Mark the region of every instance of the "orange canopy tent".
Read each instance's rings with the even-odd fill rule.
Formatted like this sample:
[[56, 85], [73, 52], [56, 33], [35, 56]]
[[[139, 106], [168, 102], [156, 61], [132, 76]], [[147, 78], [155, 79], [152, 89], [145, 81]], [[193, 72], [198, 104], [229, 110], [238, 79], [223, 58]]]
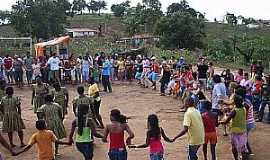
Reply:
[[57, 51], [59, 55], [59, 44], [68, 44], [70, 42], [71, 38], [68, 36], [62, 36], [64, 37], [59, 37], [49, 41], [45, 42], [38, 43], [34, 45], [36, 54], [36, 57], [44, 56], [44, 51], [47, 45], [48, 46], [57, 46], [58, 50], [57, 48], [58, 51]]

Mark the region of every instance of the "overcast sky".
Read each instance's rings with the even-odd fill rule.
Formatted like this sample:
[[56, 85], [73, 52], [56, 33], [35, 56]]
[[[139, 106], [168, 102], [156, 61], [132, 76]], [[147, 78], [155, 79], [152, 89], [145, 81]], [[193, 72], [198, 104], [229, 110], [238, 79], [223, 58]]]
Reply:
[[[237, 15], [242, 15], [245, 17], [252, 17], [256, 19], [265, 19], [269, 20], [270, 18], [270, 0], [187, 0], [192, 7], [198, 10], [203, 13], [206, 13], [206, 18], [212, 21], [215, 17], [219, 20], [221, 20], [226, 13], [227, 12], [233, 13]], [[15, 0], [0, 0], [0, 10], [10, 10], [12, 4], [13, 4], [17, 1]], [[179, 2], [181, 0], [160, 0], [162, 4], [163, 11], [166, 11], [166, 9], [170, 4], [175, 2]], [[110, 6], [114, 3], [120, 3], [126, 0], [104, 0], [109, 3], [107, 4]], [[136, 5], [139, 2], [141, 2], [141, 0], [130, 0], [132, 3], [132, 5]]]

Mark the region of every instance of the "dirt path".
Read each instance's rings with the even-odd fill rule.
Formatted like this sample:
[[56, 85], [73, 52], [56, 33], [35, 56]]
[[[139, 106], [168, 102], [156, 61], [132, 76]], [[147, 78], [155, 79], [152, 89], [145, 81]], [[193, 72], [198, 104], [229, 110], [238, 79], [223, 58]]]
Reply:
[[[158, 114], [161, 125], [170, 138], [176, 135], [182, 127], [183, 113], [178, 112], [180, 102], [170, 97], [160, 97], [158, 93], [150, 90], [151, 89], [143, 89], [134, 85], [113, 85], [114, 90], [112, 94], [102, 94], [102, 103], [101, 112], [106, 124], [109, 120], [109, 113], [111, 109], [116, 108], [120, 109], [125, 114], [130, 117], [129, 124], [134, 131], [136, 136], [133, 142], [136, 144], [145, 142], [146, 123], [147, 116], [152, 113]], [[267, 144], [270, 144], [270, 128], [268, 124], [261, 124], [257, 124], [256, 130], [251, 134], [251, 143], [255, 153], [254, 160], [265, 160], [270, 157], [270, 153], [267, 148]], [[29, 88], [25, 88], [22, 90], [16, 90], [16, 94], [22, 97], [22, 111], [24, 120], [27, 128], [25, 131], [25, 139], [27, 143], [30, 136], [36, 131], [34, 125], [36, 118], [31, 109], [30, 100], [31, 96], [31, 92]], [[168, 144], [164, 142], [165, 148], [165, 155], [167, 160], [173, 160], [186, 159], [186, 150], [187, 138], [185, 136], [173, 144]], [[219, 140], [217, 148], [218, 159], [223, 160], [227, 160], [232, 159], [232, 155], [230, 149], [229, 137], [223, 137], [221, 131], [219, 131]], [[60, 160], [84, 160], [80, 154], [73, 145], [72, 147], [60, 147], [60, 151], [61, 157], [56, 158]], [[103, 144], [99, 139], [95, 139], [95, 143], [94, 160], [107, 160], [107, 144]], [[36, 151], [35, 147], [29, 151], [17, 157], [12, 157], [0, 146], [0, 151], [7, 160], [15, 160], [19, 159], [24, 160], [36, 160]], [[148, 160], [148, 149], [131, 149], [133, 150], [128, 150], [129, 160]], [[64, 122], [68, 133], [71, 127], [71, 122], [74, 118], [69, 107], [69, 114]], [[70, 99], [76, 96], [76, 88], [69, 88], [70, 94]], [[17, 145], [18, 143], [18, 139], [15, 135]], [[200, 151], [200, 159], [202, 159], [201, 150]], [[5, 137], [7, 139], [6, 134]]]

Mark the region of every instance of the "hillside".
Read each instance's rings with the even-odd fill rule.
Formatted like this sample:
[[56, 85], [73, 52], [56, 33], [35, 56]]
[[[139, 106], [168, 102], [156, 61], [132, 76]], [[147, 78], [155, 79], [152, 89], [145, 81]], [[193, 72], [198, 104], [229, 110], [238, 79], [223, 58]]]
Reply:
[[229, 38], [235, 31], [240, 35], [248, 34], [250, 37], [254, 37], [258, 36], [262, 37], [266, 36], [269, 37], [270, 35], [270, 27], [266, 27], [255, 29], [257, 28], [252, 29], [245, 27], [247, 26], [242, 25], [238, 25], [237, 27], [226, 24], [220, 24], [211, 22], [207, 22], [206, 25], [206, 31], [207, 39], [212, 39], [221, 38], [219, 39]]
[[102, 16], [94, 15], [78, 15], [71, 18], [69, 18], [69, 23], [68, 27], [72, 27], [75, 28], [79, 27], [80, 28], [84, 28], [97, 29], [99, 25], [102, 25], [103, 28], [102, 29], [103, 31], [106, 30], [107, 34], [111, 36], [115, 34], [116, 34], [119, 36], [123, 36], [126, 34], [124, 33], [125, 29], [124, 24], [122, 23], [120, 18], [110, 15], [100, 15]]
[[[120, 18], [112, 16], [113, 15], [104, 15], [100, 16], [96, 15], [89, 15], [85, 14], [87, 15], [77, 15], [72, 18], [68, 18], [69, 25], [68, 23], [67, 27], [72, 27], [76, 28], [77, 27], [82, 28], [84, 27], [92, 29], [97, 29], [99, 25], [103, 26], [104, 31], [106, 27], [107, 34], [111, 35], [116, 34], [120, 36], [124, 36], [125, 34], [125, 27]], [[255, 36], [270, 36], [270, 28], [268, 27], [256, 29], [250, 29], [245, 26], [237, 26], [237, 29], [235, 26], [231, 26], [227, 24], [220, 24], [211, 22], [207, 22], [206, 25], [206, 35], [208, 40], [211, 39], [221, 38], [221, 39], [225, 38], [229, 38], [236, 29], [240, 35], [243, 34], [247, 34], [252, 37]], [[15, 30], [11, 27], [7, 25], [2, 25], [4, 26], [0, 26], [0, 37], [12, 37], [16, 36]]]

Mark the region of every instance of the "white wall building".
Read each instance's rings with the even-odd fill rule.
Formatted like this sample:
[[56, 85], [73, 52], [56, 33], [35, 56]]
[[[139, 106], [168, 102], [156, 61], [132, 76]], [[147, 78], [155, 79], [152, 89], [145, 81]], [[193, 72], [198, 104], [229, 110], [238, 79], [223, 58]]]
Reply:
[[91, 37], [95, 36], [98, 32], [97, 30], [93, 30], [88, 28], [69, 28], [71, 29], [66, 29], [66, 30], [71, 37]]

